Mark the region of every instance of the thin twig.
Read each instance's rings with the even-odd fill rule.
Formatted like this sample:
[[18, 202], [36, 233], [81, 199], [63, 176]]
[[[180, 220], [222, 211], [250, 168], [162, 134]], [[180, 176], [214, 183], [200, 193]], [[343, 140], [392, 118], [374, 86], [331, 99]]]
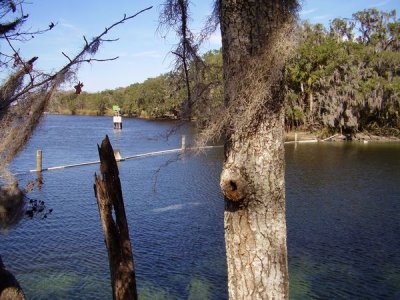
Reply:
[[180, 161], [182, 158], [182, 153], [180, 153], [175, 156], [171, 158], [170, 158], [165, 162], [154, 172], [153, 177], [153, 192], [155, 193], [157, 190], [156, 185], [157, 187], [158, 178], [160, 174], [162, 169], [167, 167], [171, 164], [175, 162]]
[[100, 39], [101, 42], [114, 42], [119, 40], [119, 38], [115, 38], [117, 39]]
[[61, 53], [71, 62], [72, 62], [71, 58], [63, 52]]
[[[7, 35], [5, 34], [3, 34], [3, 35], [11, 49], [12, 49], [14, 53], [22, 64], [25, 70], [29, 70], [29, 66], [27, 66], [25, 62], [22, 60], [19, 54], [13, 46], [10, 41]], [[31, 83], [32, 85], [34, 80], [30, 72], [26, 72], [29, 74], [31, 81]]]
[[102, 59], [97, 59], [93, 58], [80, 60], [76, 61], [76, 63], [86, 62], [89, 63], [94, 62], [92, 61], [99, 62], [112, 61], [118, 59], [119, 57], [120, 56], [115, 56], [117, 57]]
[[84, 47], [88, 48], [89, 46], [89, 44], [85, 36], [83, 36], [83, 38], [85, 42], [86, 46]]

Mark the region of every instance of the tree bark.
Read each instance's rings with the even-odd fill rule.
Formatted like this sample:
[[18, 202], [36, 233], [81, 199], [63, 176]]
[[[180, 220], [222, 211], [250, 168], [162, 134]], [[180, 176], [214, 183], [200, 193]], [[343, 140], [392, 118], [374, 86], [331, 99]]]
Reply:
[[[108, 252], [109, 263], [111, 278], [113, 297], [114, 300], [125, 299], [137, 299], [137, 293], [132, 249], [130, 241], [128, 225], [126, 217], [117, 164], [114, 156], [114, 152], [107, 135], [100, 147], [98, 147], [101, 164], [100, 169], [102, 177], [95, 175], [95, 183], [94, 187], [106, 245]], [[115, 215], [115, 221], [113, 218], [113, 208]]]
[[[249, 127], [228, 128], [226, 132], [225, 159], [220, 184], [225, 197], [225, 237], [228, 272], [228, 287], [230, 299], [288, 299], [288, 280], [285, 209], [284, 160], [283, 136], [284, 132], [284, 96], [281, 90], [281, 77], [273, 74], [282, 74], [283, 68], [271, 71], [268, 78], [263, 71], [249, 70], [249, 61], [258, 61], [259, 65], [267, 64], [264, 59], [271, 47], [273, 33], [290, 20], [297, 6], [297, 0], [273, 0], [269, 1], [257, 0], [219, 0], [224, 74], [224, 96], [226, 105], [237, 102], [237, 98], [247, 94], [239, 89], [253, 89], [255, 80], [271, 87], [270, 91], [261, 89], [259, 111], [254, 111], [248, 118]], [[240, 117], [246, 107], [237, 107], [237, 112]], [[253, 77], [246, 76], [248, 72], [256, 72]], [[250, 105], [254, 99], [245, 99]]]
[[314, 110], [314, 98], [311, 86], [309, 86], [308, 93], [307, 97], [308, 96], [309, 114], [309, 124], [311, 124], [311, 126], [313, 122]]

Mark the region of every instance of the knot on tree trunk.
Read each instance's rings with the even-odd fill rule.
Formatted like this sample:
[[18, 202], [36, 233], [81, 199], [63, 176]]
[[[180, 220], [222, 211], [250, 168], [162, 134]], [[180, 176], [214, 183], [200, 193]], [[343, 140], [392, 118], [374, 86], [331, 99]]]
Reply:
[[231, 166], [225, 166], [221, 174], [220, 185], [223, 193], [226, 198], [232, 201], [240, 201], [244, 199], [246, 195], [247, 182], [242, 175], [238, 168]]

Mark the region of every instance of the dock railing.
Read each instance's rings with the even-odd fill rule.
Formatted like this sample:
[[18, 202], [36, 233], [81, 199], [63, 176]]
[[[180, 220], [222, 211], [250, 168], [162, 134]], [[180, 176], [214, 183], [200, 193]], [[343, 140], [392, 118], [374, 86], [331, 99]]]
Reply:
[[[184, 152], [192, 150], [204, 150], [216, 148], [223, 148], [223, 145], [210, 146], [198, 147], [189, 147], [186, 143], [186, 137], [187, 136], [183, 135], [181, 141], [181, 147], [179, 148], [157, 151], [150, 152], [146, 153], [129, 155], [124, 157], [122, 156], [120, 151], [116, 149], [114, 152], [115, 157], [117, 162], [133, 159], [137, 159], [142, 158], [167, 154]], [[43, 168], [42, 164], [43, 158], [43, 151], [39, 149], [36, 156], [36, 169], [29, 170], [30, 173], [34, 172], [38, 172], [58, 170], [69, 168], [99, 164], [100, 162], [99, 160], [80, 163], [71, 164], [58, 166], [48, 167]], [[286, 144], [293, 144], [297, 145], [299, 143], [315, 143], [319, 141], [317, 139], [297, 140], [297, 134], [295, 134], [295, 140], [291, 141], [283, 142]]]

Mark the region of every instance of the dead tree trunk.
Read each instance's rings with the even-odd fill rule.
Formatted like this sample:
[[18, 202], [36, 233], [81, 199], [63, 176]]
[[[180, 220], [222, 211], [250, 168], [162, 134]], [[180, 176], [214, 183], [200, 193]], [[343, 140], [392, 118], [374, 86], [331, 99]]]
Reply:
[[[95, 183], [94, 187], [106, 245], [108, 252], [109, 263], [111, 276], [113, 300], [126, 299], [137, 299], [137, 293], [132, 249], [130, 241], [128, 225], [125, 212], [118, 169], [113, 150], [107, 135], [98, 149], [101, 163], [100, 167], [101, 177], [95, 174]], [[113, 218], [112, 209], [114, 209], [115, 217], [115, 221]]]

